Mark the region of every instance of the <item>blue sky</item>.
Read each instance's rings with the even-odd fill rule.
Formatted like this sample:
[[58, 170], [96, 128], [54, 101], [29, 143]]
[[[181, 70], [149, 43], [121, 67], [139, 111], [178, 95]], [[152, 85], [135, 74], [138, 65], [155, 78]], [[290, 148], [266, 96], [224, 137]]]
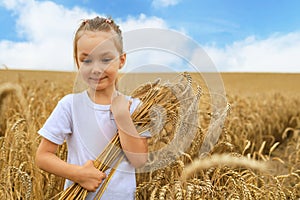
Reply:
[[[232, 72], [300, 72], [300, 60], [298, 55], [300, 50], [300, 1], [296, 0], [279, 1], [271, 0], [249, 0], [245, 1], [235, 0], [124, 0], [82, 0], [66, 1], [58, 0], [48, 1], [26, 0], [0, 0], [0, 21], [1, 25], [0, 40], [0, 65], [15, 69], [70, 70], [74, 69], [72, 58], [72, 37], [80, 19], [97, 15], [103, 16], [108, 15], [113, 17], [121, 26], [122, 30], [132, 30], [136, 28], [150, 27], [175, 30], [196, 42], [205, 51], [219, 71]], [[169, 65], [174, 64], [174, 58], [170, 57], [173, 62], [162, 59], [162, 65]], [[178, 71], [190, 70], [186, 66], [177, 67]], [[155, 60], [160, 60], [159, 55], [155, 54]], [[133, 61], [136, 56], [132, 55]]]

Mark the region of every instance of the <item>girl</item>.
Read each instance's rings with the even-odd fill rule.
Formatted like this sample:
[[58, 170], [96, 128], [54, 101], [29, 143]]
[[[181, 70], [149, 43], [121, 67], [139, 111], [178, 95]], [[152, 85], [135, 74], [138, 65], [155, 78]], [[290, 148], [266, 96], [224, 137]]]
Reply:
[[[126, 55], [123, 51], [123, 45], [121, 31], [111, 18], [96, 18], [83, 21], [75, 34], [74, 43], [74, 59], [82, 78], [89, 88], [81, 93], [67, 95], [61, 99], [42, 128], [37, 132], [43, 137], [36, 153], [36, 162], [39, 167], [44, 170], [62, 177], [66, 178], [65, 188], [69, 187], [74, 181], [90, 192], [87, 199], [93, 199], [94, 193], [105, 178], [107, 172], [101, 172], [94, 167], [93, 162], [102, 151], [118, 130], [121, 145], [127, 159], [124, 159], [116, 171], [102, 197], [102, 199], [134, 199], [135, 185], [135, 168], [140, 167], [147, 161], [147, 156], [148, 150], [146, 136], [140, 136], [135, 128], [131, 118], [131, 114], [139, 103], [139, 99], [133, 99], [123, 95], [116, 91], [116, 82], [118, 74], [118, 70], [122, 68], [126, 60]], [[68, 148], [68, 158], [66, 163], [55, 155], [58, 145], [62, 144], [66, 140]]]

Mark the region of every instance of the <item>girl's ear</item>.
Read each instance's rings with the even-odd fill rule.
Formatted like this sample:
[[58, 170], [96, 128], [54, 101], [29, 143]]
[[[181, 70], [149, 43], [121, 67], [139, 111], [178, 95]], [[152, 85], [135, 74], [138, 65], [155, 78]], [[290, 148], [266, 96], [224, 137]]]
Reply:
[[120, 57], [120, 64], [119, 69], [123, 69], [121, 68], [125, 65], [126, 59], [126, 53], [123, 53]]

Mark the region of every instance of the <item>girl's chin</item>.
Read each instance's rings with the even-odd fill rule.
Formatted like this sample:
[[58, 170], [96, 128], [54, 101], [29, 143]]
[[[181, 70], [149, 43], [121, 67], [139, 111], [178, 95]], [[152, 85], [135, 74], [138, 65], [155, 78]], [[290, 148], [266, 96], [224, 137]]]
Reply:
[[89, 87], [96, 87], [101, 86], [105, 84], [104, 81], [97, 81], [91, 80], [87, 83], [91, 86]]
[[100, 83], [96, 84], [91, 84], [90, 83], [89, 88], [95, 91], [98, 91], [107, 89], [111, 86], [109, 84], [105, 83]]
[[102, 90], [106, 88], [102, 86], [104, 85], [97, 84], [99, 85], [90, 85], [90, 89], [94, 90], [95, 91]]

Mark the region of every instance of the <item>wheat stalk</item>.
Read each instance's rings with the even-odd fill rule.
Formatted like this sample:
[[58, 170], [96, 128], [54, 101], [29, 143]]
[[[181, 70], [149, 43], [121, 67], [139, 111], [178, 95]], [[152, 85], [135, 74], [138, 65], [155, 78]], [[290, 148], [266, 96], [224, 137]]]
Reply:
[[261, 171], [266, 171], [267, 169], [267, 164], [263, 162], [261, 162], [243, 157], [239, 157], [239, 158], [228, 154], [224, 154], [222, 155], [212, 155], [211, 157], [202, 159], [197, 159], [192, 162], [194, 163], [192, 163], [185, 168], [182, 175], [182, 179], [185, 180], [194, 174], [198, 171], [205, 169], [208, 169], [212, 167], [221, 166], [225, 166], [223, 165], [234, 167], [244, 167], [253, 169]]
[[[191, 96], [191, 92], [187, 85], [190, 86], [191, 84], [191, 78], [186, 74], [183, 75], [184, 79], [179, 80], [180, 85], [184, 91], [176, 92], [174, 94], [174, 90], [178, 88], [173, 86], [176, 84], [166, 83], [161, 85], [159, 81], [157, 81], [152, 84], [147, 84], [143, 85], [134, 91], [132, 96], [140, 98], [141, 102], [132, 114], [131, 116], [135, 126], [140, 134], [151, 129], [150, 124], [157, 129], [157, 127], [162, 127], [162, 125], [159, 125], [160, 120], [157, 120], [158, 123], [153, 123], [153, 115], [157, 115], [155, 114], [155, 110], [158, 105], [163, 108], [163, 113], [159, 113], [166, 116], [168, 112], [172, 112], [180, 106], [178, 98], [182, 98], [186, 99]], [[100, 189], [97, 193], [95, 199], [100, 199], [103, 193], [120, 162], [121, 162], [124, 157], [124, 154], [122, 150], [118, 134], [116, 134], [112, 140], [108, 144], [102, 153], [98, 157], [94, 162], [94, 166], [101, 171], [105, 171], [111, 167], [114, 170], [111, 170], [106, 181], [104, 181], [100, 187]], [[75, 183], [72, 185], [63, 192], [59, 199], [62, 200], [81, 199], [85, 199], [88, 193], [86, 189], [82, 188], [78, 183]], [[187, 84], [183, 84], [185, 79]], [[179, 94], [181, 96], [175, 96]], [[189, 121], [189, 118], [185, 119]]]

